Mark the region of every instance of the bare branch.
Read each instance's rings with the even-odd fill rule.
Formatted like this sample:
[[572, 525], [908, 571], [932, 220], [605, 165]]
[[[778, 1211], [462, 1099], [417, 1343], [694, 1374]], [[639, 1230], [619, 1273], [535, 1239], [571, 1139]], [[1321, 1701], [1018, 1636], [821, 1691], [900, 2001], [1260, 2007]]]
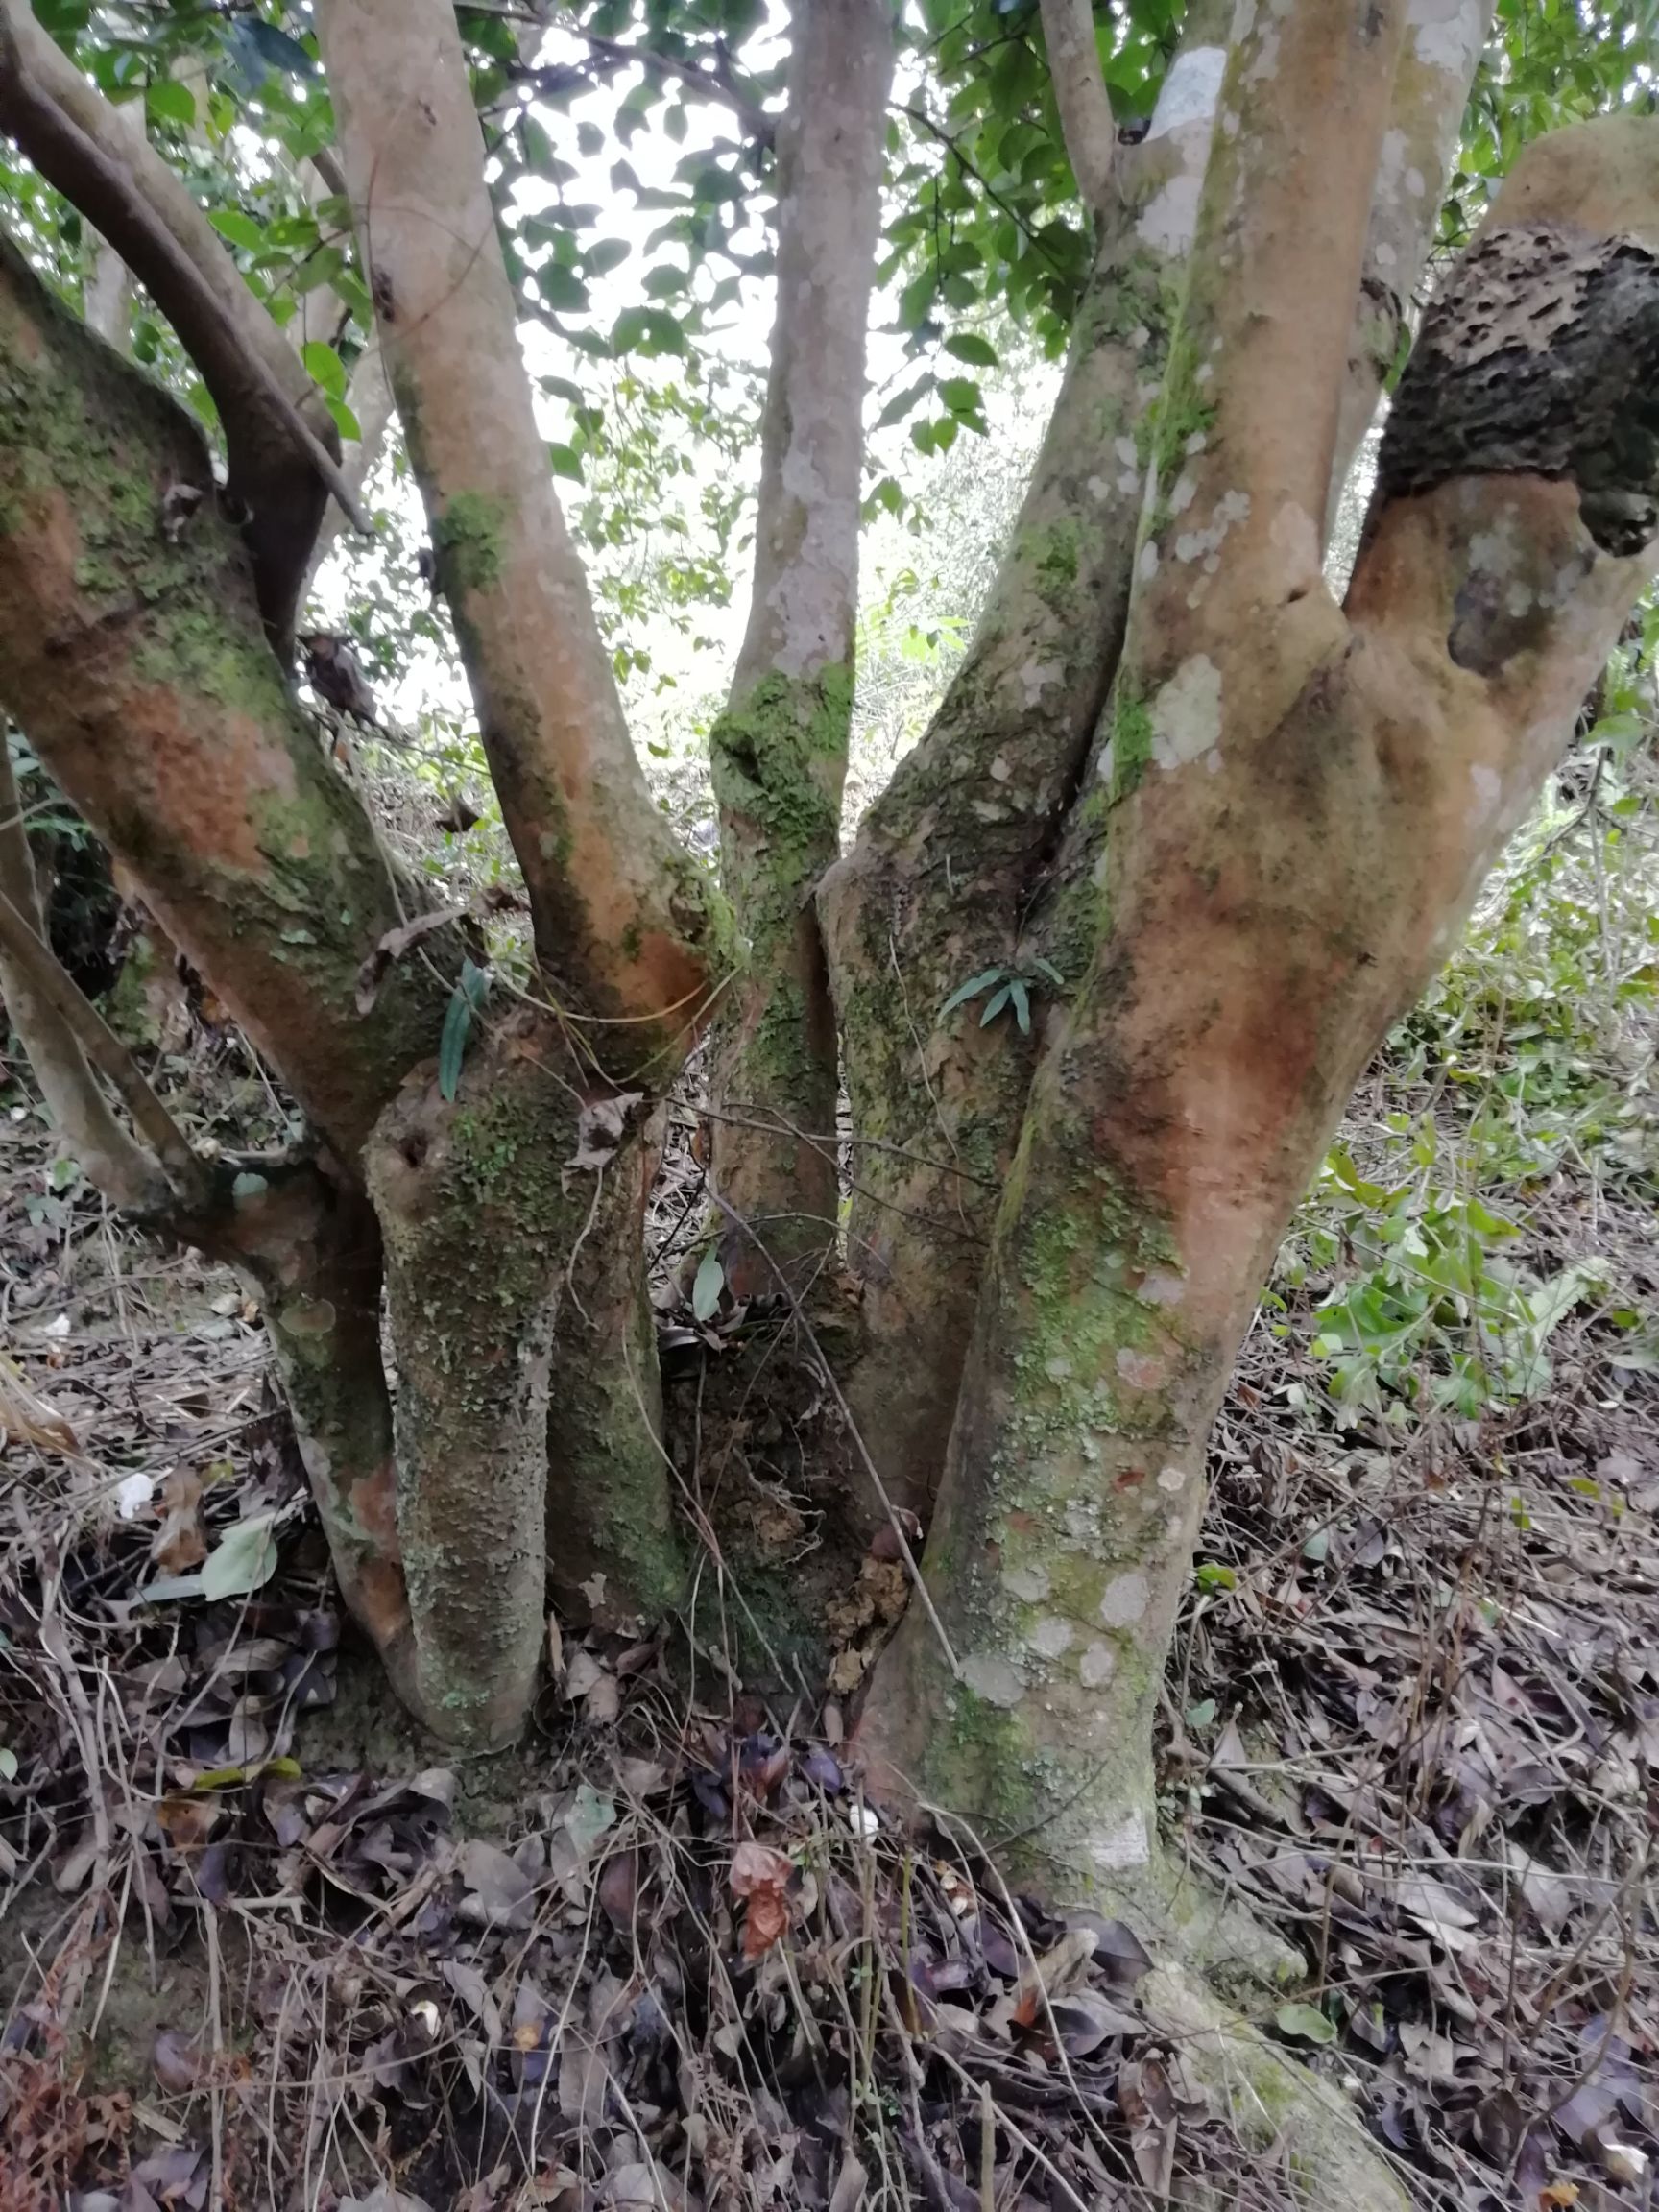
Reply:
[[0, 992], [64, 1146], [98, 1189], [119, 1205], [152, 1212], [168, 1198], [168, 1183], [158, 1158], [138, 1145], [113, 1114], [92, 1077], [79, 1019], [82, 1012], [98, 1021], [44, 941], [44, 921], [9, 750], [0, 730]]
[[321, 516], [325, 489], [340, 499], [357, 529], [371, 528], [331, 453], [303, 410], [320, 402], [309, 378], [182, 184], [152, 151], [111, 126], [109, 107], [80, 76], [21, 0], [0, 0], [0, 121], [39, 169], [108, 239], [170, 318], [214, 400], [226, 432], [230, 495], [246, 510], [262, 611], [275, 637], [285, 638], [291, 629], [299, 583]]
[[1355, 453], [1373, 419], [1386, 380], [1394, 370], [1441, 205], [1472, 82], [1490, 28], [1495, 0], [1408, 0], [1407, 26], [1373, 196], [1357, 315], [1352, 335], [1326, 517], [1327, 540]]
[[[1274, 730], [1315, 664], [1339, 647], [1344, 625], [1320, 574], [1320, 542], [1372, 198], [1406, 20], [1406, 0], [1257, 12], [1230, 55], [1220, 102], [1238, 125], [1216, 134], [1204, 184], [1179, 338], [1160, 408], [1157, 501], [1141, 565], [1123, 676], [1144, 699], [1189, 663], [1186, 684], [1200, 695], [1185, 745], [1215, 723], [1214, 745], [1238, 746]], [[1181, 692], [1156, 713], [1180, 719], [1188, 694]]]
[[494, 782], [529, 890], [541, 965], [592, 1019], [589, 1045], [622, 1070], [684, 1050], [707, 1006], [717, 938], [704, 883], [652, 802], [632, 745], [582, 568], [557, 502], [520, 351], [514, 301], [484, 176], [484, 148], [453, 11], [445, 0], [326, 0], [318, 16], [352, 205], [386, 359], [431, 529], [440, 581], [452, 608]]
[[[55, 956], [43, 936], [36, 886], [9, 755], [0, 740], [0, 986], [56, 1122], [88, 1176], [118, 1204], [150, 1209], [169, 1193], [184, 1202], [200, 1202], [206, 1189], [202, 1164], [132, 1057]], [[92, 1066], [113, 1086], [151, 1149], [146, 1151], [117, 1123], [91, 1078]]]
[[1117, 131], [1096, 43], [1093, 0], [1040, 0], [1040, 12], [1054, 97], [1067, 151], [1084, 203], [1097, 221], [1109, 202]]
[[[893, 40], [890, 0], [795, 0], [788, 108], [780, 134], [777, 296], [761, 447], [753, 596], [727, 712], [714, 727], [710, 747], [726, 886], [751, 951], [750, 966], [725, 1008], [712, 1087], [717, 1102], [743, 1101], [808, 1129], [833, 1123], [837, 1082], [836, 1035], [817, 914], [802, 893], [836, 858], [853, 704], [867, 332], [876, 258]], [[810, 1147], [715, 1123], [713, 1179], [738, 1219], [786, 1215], [772, 1241], [808, 1273], [835, 1242], [838, 1197], [834, 1163]]]
[[[139, 876], [153, 912], [280, 1070], [302, 1109], [345, 1163], [353, 1160], [368, 1129], [411, 1065], [435, 1049], [445, 990], [420, 963], [402, 963], [366, 1019], [355, 1009], [356, 974], [380, 938], [402, 920], [396, 885], [353, 788], [330, 764], [268, 643], [240, 536], [220, 509], [200, 428], [167, 394], [93, 336], [0, 239], [0, 700], [110, 851]], [[454, 970], [460, 950], [453, 940], [431, 950]], [[81, 455], [120, 455], [120, 466], [80, 466]], [[38, 468], [40, 452], [58, 457], [49, 478]]]

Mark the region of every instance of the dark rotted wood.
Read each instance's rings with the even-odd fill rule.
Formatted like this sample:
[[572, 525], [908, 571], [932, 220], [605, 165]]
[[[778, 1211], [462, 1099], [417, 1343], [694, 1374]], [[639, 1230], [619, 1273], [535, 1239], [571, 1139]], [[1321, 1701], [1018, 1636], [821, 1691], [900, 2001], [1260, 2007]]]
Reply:
[[1382, 442], [1377, 488], [1380, 501], [1422, 492], [1459, 474], [1531, 473], [1576, 483], [1586, 528], [1600, 549], [1621, 556], [1637, 553], [1659, 533], [1659, 259], [1632, 242], [1592, 238], [1554, 227], [1516, 226], [1493, 229], [1473, 248], [1427, 316], [1393, 405]]

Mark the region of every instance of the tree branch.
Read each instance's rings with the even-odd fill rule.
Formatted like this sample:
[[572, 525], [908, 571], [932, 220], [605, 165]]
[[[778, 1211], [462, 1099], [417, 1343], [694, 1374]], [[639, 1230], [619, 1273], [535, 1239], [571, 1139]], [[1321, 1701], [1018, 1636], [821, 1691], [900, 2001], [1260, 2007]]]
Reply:
[[1149, 699], [1190, 663], [1185, 689], [1151, 707], [1154, 730], [1184, 729], [1167, 743], [1180, 751], [1214, 726], [1201, 752], [1250, 745], [1276, 729], [1315, 664], [1339, 648], [1344, 625], [1320, 574], [1321, 541], [1365, 238], [1406, 16], [1406, 0], [1349, 5], [1259, 12], [1229, 57], [1220, 104], [1238, 123], [1216, 135], [1199, 204], [1196, 237], [1169, 377], [1159, 404], [1156, 498], [1141, 565], [1118, 699]]
[[[149, 1102], [155, 1094], [50, 951], [9, 749], [0, 730], [0, 993], [63, 1144], [92, 1183], [116, 1204], [153, 1213], [167, 1201], [169, 1187], [160, 1158], [137, 1144], [113, 1114], [92, 1077], [83, 1033], [87, 1016], [102, 1033], [90, 1056], [96, 1060], [107, 1039]], [[162, 1109], [155, 1102], [171, 1139], [179, 1135]]]
[[445, 0], [326, 0], [318, 17], [353, 209], [385, 356], [430, 525], [440, 582], [452, 609], [491, 768], [529, 893], [541, 965], [591, 1022], [590, 1046], [621, 1074], [685, 1048], [709, 1001], [719, 939], [705, 882], [652, 803], [630, 737], [581, 566], [557, 502], [519, 348], [515, 306], [484, 176], [484, 149], [453, 12]]
[[1093, 0], [1040, 0], [1040, 12], [1052, 88], [1067, 152], [1085, 204], [1098, 223], [1110, 197], [1117, 132], [1096, 42]]
[[[240, 537], [219, 510], [201, 431], [173, 398], [99, 341], [0, 240], [0, 700], [110, 851], [134, 872], [156, 917], [277, 1067], [302, 1109], [346, 1163], [410, 1066], [436, 1049], [445, 992], [422, 963], [399, 963], [366, 1018], [355, 1009], [357, 970], [402, 916], [395, 884], [353, 788], [331, 767], [268, 644]], [[428, 940], [435, 960], [459, 967], [459, 946]]]
[[1408, 0], [1407, 26], [1373, 196], [1358, 301], [1351, 341], [1325, 522], [1327, 541], [1355, 455], [1375, 415], [1379, 399], [1399, 360], [1401, 345], [1443, 200], [1470, 88], [1492, 21], [1495, 0]]
[[[726, 886], [750, 950], [750, 967], [724, 1008], [712, 1087], [717, 1106], [737, 1103], [805, 1129], [832, 1126], [838, 1083], [835, 1028], [817, 915], [805, 892], [836, 857], [854, 693], [867, 330], [877, 248], [893, 38], [890, 0], [795, 0], [788, 108], [779, 138], [777, 295], [761, 445], [753, 593], [728, 709], [709, 741]], [[813, 1147], [714, 1122], [713, 1181], [736, 1218], [775, 1221], [772, 1244], [809, 1274], [835, 1241], [838, 1196], [834, 1165]]]
[[[38, 998], [49, 1004], [84, 1056], [108, 1079], [128, 1107], [136, 1127], [148, 1139], [175, 1196], [187, 1203], [204, 1194], [201, 1166], [191, 1147], [131, 1056], [4, 890], [0, 890], [0, 946]], [[123, 1192], [112, 1191], [121, 1203], [132, 1203]]]
[[230, 495], [246, 510], [262, 612], [275, 637], [285, 640], [291, 631], [297, 593], [327, 491], [339, 499], [359, 530], [371, 529], [332, 454], [303, 411], [321, 402], [301, 364], [244, 282], [216, 233], [164, 161], [111, 125], [109, 107], [81, 77], [20, 0], [0, 0], [0, 121], [35, 164], [108, 238], [169, 317], [214, 399], [226, 435]]

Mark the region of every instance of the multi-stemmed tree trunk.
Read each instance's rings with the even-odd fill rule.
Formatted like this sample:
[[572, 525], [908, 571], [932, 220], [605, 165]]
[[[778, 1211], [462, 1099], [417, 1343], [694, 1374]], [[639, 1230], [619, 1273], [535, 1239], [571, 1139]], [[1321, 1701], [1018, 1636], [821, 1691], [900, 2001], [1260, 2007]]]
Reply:
[[715, 1023], [716, 1180], [731, 1268], [804, 1283], [831, 1248], [835, 1083], [851, 1101], [854, 1196], [845, 1260], [863, 1284], [862, 1329], [838, 1376], [873, 1481], [854, 1509], [926, 1520], [926, 1589], [875, 1671], [860, 1738], [882, 1789], [963, 1818], [1056, 1891], [1160, 1913], [1149, 1743], [1158, 1682], [1201, 1510], [1205, 1438], [1271, 1254], [1365, 1058], [1444, 953], [1488, 865], [1539, 785], [1645, 577], [1659, 489], [1659, 122], [1608, 119], [1535, 145], [1435, 301], [1393, 408], [1371, 520], [1343, 605], [1321, 574], [1327, 516], [1397, 348], [1488, 16], [1479, 0], [1194, 0], [1148, 136], [1118, 146], [1082, 7], [1045, 0], [1066, 130], [1097, 250], [1053, 421], [977, 636], [931, 730], [836, 861], [854, 627], [860, 383], [893, 27], [885, 0], [802, 0], [779, 163], [779, 302], [764, 439], [753, 619], [713, 755], [730, 910], [650, 804], [541, 454], [460, 43], [446, 0], [320, 0], [318, 25], [375, 326], [533, 920], [534, 983], [480, 994], [481, 948], [448, 923], [361, 982], [412, 899], [290, 693], [284, 657], [325, 496], [351, 497], [295, 362], [157, 156], [130, 144], [14, 0], [0, 0], [0, 122], [126, 257], [196, 357], [225, 423], [228, 491], [182, 412], [93, 337], [8, 248], [0, 257], [0, 701], [287, 1083], [311, 1134], [291, 1159], [199, 1161], [41, 949], [22, 840], [0, 827], [0, 977], [65, 1134], [119, 1200], [255, 1279], [347, 1599], [415, 1711], [464, 1744], [510, 1737], [529, 1707], [547, 1596], [611, 1618], [672, 1608], [684, 1570], [641, 1269], [650, 1116], [699, 1033]]

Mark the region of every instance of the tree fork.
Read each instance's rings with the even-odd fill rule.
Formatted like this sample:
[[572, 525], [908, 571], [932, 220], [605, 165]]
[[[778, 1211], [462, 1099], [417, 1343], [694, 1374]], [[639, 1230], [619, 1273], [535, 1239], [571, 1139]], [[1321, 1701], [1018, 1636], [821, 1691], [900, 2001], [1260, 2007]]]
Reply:
[[[1342, 616], [1322, 595], [1316, 541], [1341, 368], [1342, 325], [1331, 301], [1318, 327], [1272, 324], [1290, 252], [1268, 195], [1259, 225], [1223, 161], [1206, 188], [1205, 273], [1228, 253], [1231, 287], [1200, 292], [1194, 329], [1234, 365], [1178, 514], [1159, 509], [1115, 709], [1110, 929], [1065, 1028], [1046, 1048], [1002, 1209], [925, 1572], [961, 1662], [952, 1678], [923, 1621], [908, 1616], [877, 1669], [859, 1740], [898, 1795], [940, 1802], [1007, 1845], [1051, 1893], [1102, 1896], [1180, 1942], [1154, 1848], [1149, 1752], [1156, 1699], [1200, 1511], [1205, 1436], [1273, 1253], [1367, 1057], [1443, 956], [1502, 841], [1532, 799], [1649, 569], [1626, 551], [1659, 488], [1659, 429], [1636, 395], [1653, 376], [1659, 124], [1623, 117], [1564, 132], [1524, 155], [1488, 230], [1450, 286], [1403, 385], [1404, 425], [1441, 417], [1451, 382], [1479, 397], [1494, 473], [1464, 475], [1469, 442], [1384, 483]], [[1285, 24], [1277, 85], [1317, 94], [1318, 123], [1265, 117], [1241, 86], [1236, 157], [1253, 180], [1261, 166], [1319, 158], [1334, 217], [1325, 238], [1334, 284], [1345, 253], [1358, 279], [1358, 196], [1339, 197], [1320, 136], [1340, 130], [1350, 169], [1365, 157], [1365, 55], [1313, 50], [1317, 33]], [[1546, 418], [1605, 427], [1605, 445], [1529, 455], [1552, 472], [1504, 474], [1507, 434]], [[1232, 515], [1218, 574], [1199, 590], [1175, 541]], [[1520, 228], [1533, 243], [1520, 270], [1497, 247]], [[1540, 282], [1553, 282], [1554, 315], [1537, 318]], [[1295, 385], [1328, 378], [1324, 408]], [[1607, 515], [1629, 529], [1605, 549]], [[1419, 411], [1419, 378], [1441, 403]]]

